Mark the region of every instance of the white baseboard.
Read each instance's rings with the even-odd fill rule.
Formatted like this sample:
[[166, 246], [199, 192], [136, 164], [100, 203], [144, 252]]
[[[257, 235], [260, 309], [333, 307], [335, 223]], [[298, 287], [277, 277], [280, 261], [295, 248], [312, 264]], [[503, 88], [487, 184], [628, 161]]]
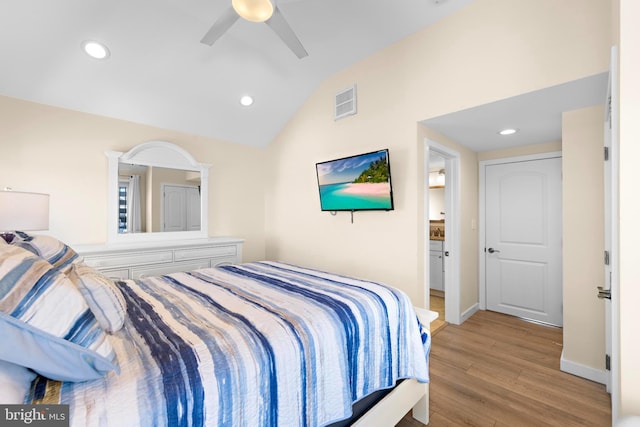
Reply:
[[460, 324], [461, 324], [467, 320], [474, 314], [479, 310], [479, 305], [480, 304], [476, 303], [468, 309], [461, 314]]
[[571, 361], [566, 359], [564, 355], [564, 349], [561, 355], [560, 366], [561, 371], [574, 375], [596, 382], [603, 384], [606, 384], [606, 371], [594, 368]]

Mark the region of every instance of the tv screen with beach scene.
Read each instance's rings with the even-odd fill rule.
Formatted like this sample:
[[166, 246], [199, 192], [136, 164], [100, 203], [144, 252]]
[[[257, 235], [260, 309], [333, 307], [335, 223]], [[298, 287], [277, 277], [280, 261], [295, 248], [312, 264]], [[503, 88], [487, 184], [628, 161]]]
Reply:
[[326, 211], [386, 210], [393, 210], [393, 198], [388, 148], [378, 151], [356, 155], [329, 161], [317, 163], [316, 168], [320, 196], [321, 210]]

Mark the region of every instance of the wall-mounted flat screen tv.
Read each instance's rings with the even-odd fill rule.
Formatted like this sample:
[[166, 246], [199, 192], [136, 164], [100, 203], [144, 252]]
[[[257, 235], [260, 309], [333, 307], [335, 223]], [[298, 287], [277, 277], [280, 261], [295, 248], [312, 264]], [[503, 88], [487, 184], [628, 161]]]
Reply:
[[320, 196], [321, 210], [326, 211], [386, 210], [394, 210], [389, 155], [388, 148], [378, 151], [356, 155], [329, 161], [317, 163], [316, 168]]

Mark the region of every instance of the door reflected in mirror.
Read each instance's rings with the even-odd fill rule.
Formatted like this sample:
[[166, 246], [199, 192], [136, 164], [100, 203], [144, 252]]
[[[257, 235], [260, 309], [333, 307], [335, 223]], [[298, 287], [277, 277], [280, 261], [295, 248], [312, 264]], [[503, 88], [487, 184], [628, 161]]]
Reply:
[[118, 234], [143, 233], [173, 231], [199, 231], [201, 227], [201, 173], [196, 171], [130, 164], [124, 163], [118, 163]]

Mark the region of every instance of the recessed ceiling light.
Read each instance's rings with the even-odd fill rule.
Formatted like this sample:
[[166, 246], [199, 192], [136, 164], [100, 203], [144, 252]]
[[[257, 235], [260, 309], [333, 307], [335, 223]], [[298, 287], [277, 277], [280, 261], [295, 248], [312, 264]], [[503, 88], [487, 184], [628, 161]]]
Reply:
[[498, 132], [501, 135], [511, 135], [516, 133], [517, 131], [518, 133], [518, 129], [508, 128], [510, 129], [504, 129]]
[[95, 59], [106, 59], [110, 56], [110, 52], [108, 48], [104, 44], [94, 41], [86, 41], [82, 43], [83, 49], [87, 55]]
[[241, 105], [245, 106], [249, 106], [253, 104], [254, 100], [253, 97], [252, 97], [248, 95], [245, 95], [241, 97], [240, 101]]

